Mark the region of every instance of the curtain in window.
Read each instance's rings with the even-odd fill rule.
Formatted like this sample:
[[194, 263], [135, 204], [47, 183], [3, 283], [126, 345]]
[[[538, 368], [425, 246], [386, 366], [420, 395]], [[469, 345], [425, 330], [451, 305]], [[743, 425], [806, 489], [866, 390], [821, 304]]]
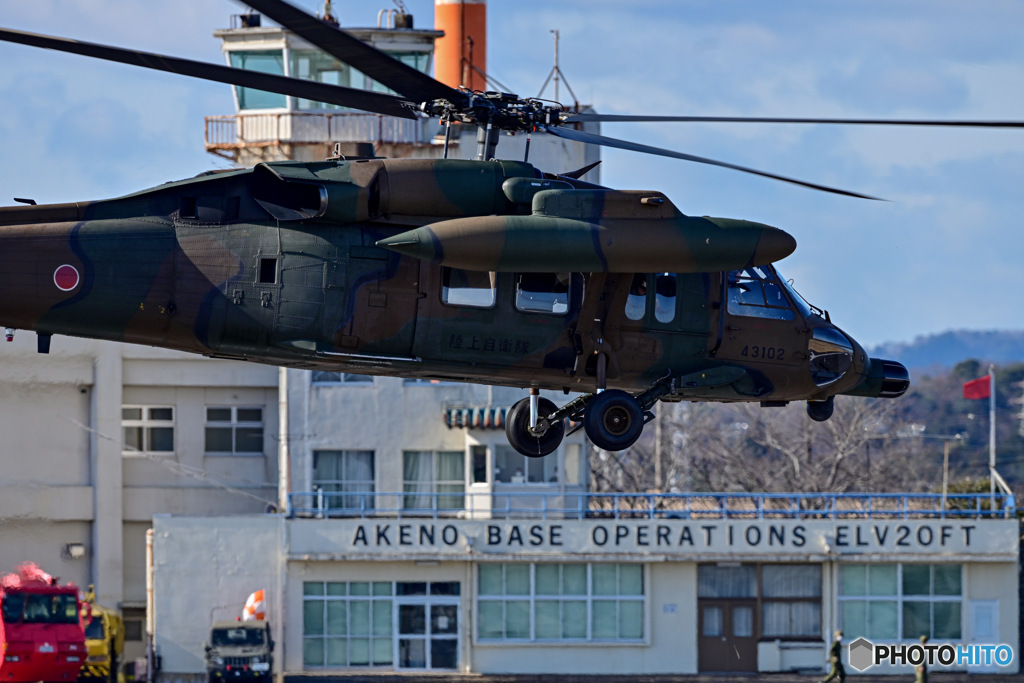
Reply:
[[821, 565], [766, 565], [762, 565], [762, 580], [763, 598], [816, 598], [821, 596]]
[[698, 589], [699, 597], [706, 598], [729, 598], [756, 597], [756, 571], [755, 566], [726, 567], [703, 565], [698, 568]]
[[820, 603], [812, 602], [778, 602], [772, 601], [764, 603], [762, 614], [762, 635], [766, 637], [810, 637], [820, 634]]
[[465, 507], [464, 499], [465, 485], [464, 473], [465, 469], [465, 454], [461, 451], [442, 451], [437, 453], [437, 482], [436, 491], [438, 495], [438, 508], [447, 510], [460, 509]]
[[404, 451], [403, 456], [403, 476], [404, 486], [403, 507], [408, 510], [429, 510], [433, 509], [431, 498], [432, 478], [431, 465], [432, 455], [431, 451]]
[[734, 606], [732, 609], [732, 635], [738, 637], [753, 637], [753, 608], [748, 606]]
[[372, 509], [374, 504], [373, 496], [353, 495], [340, 495], [347, 493], [371, 493], [375, 490], [374, 477], [374, 451], [314, 451], [313, 476], [313, 485], [325, 494], [324, 504], [329, 509]]
[[[374, 460], [372, 451], [346, 451], [346, 457], [343, 466], [342, 477], [345, 482], [342, 487], [344, 491], [354, 493], [372, 493], [375, 489]], [[344, 497], [343, 506], [350, 509], [372, 509], [374, 504], [372, 496], [363, 496], [351, 495]]]

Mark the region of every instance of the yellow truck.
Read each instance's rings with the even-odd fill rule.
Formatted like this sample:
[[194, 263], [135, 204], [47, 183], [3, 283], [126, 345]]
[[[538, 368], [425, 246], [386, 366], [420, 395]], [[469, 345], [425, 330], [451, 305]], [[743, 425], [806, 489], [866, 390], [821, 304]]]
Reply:
[[81, 620], [85, 633], [87, 657], [80, 671], [79, 681], [94, 683], [101, 681], [117, 683], [119, 679], [118, 668], [123, 653], [125, 636], [123, 620], [117, 612], [96, 604], [93, 587], [91, 586], [82, 603]]

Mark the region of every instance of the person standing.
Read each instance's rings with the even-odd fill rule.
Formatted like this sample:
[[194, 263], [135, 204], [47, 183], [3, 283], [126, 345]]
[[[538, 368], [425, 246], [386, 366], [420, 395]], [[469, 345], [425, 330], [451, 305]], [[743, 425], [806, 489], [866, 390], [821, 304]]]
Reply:
[[835, 680], [841, 683], [845, 683], [845, 672], [841, 657], [841, 646], [843, 635], [842, 631], [837, 630], [834, 635], [834, 640], [829, 652], [829, 662], [831, 666], [828, 676], [821, 683], [828, 683]]
[[[927, 657], [921, 663], [915, 667], [915, 683], [928, 683]], [[926, 644], [928, 641], [928, 635], [920, 635], [920, 641], [922, 645]]]

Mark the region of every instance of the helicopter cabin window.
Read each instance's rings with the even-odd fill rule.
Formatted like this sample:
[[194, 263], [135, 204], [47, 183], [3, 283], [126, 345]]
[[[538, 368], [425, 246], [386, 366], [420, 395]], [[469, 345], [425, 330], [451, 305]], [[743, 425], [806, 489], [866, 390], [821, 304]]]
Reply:
[[662, 273], [655, 276], [655, 319], [662, 323], [668, 323], [674, 320], [676, 312], [677, 288], [676, 275], [671, 273]]
[[644, 316], [646, 311], [647, 293], [647, 274], [636, 274], [633, 278], [627, 298], [625, 308], [625, 314], [628, 319], [633, 320], [641, 320]]
[[523, 312], [564, 315], [568, 312], [570, 297], [570, 283], [571, 277], [569, 273], [523, 273], [516, 276], [516, 309]]
[[441, 294], [442, 302], [449, 305], [483, 308], [490, 308], [494, 306], [496, 299], [496, 273], [484, 271], [472, 271], [446, 267], [442, 267], [442, 290]]
[[[668, 323], [674, 320], [676, 313], [677, 287], [676, 275], [671, 273], [661, 273], [653, 276], [655, 284], [654, 311], [655, 319], [662, 323]], [[648, 280], [650, 276], [646, 274], [636, 274], [633, 278], [625, 306], [625, 314], [628, 319], [636, 321], [643, 319], [647, 311], [648, 293]]]
[[794, 314], [783, 291], [783, 287], [775, 273], [767, 268], [754, 267], [728, 273], [728, 312], [733, 315], [784, 320], [794, 320]]
[[[282, 50], [246, 50], [230, 52], [230, 59], [232, 67], [276, 75], [284, 75], [284, 59]], [[239, 109], [273, 109], [286, 107], [286, 95], [268, 92], [252, 88], [235, 86]]]
[[259, 283], [273, 284], [277, 282], [277, 258], [271, 257], [269, 258], [265, 257], [260, 259], [259, 266]]

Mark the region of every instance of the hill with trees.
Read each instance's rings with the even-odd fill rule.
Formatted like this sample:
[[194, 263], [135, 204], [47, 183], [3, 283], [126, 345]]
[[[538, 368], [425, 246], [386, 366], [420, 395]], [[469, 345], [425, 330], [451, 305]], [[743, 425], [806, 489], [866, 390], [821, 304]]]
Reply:
[[871, 356], [899, 361], [912, 370], [934, 370], [942, 368], [951, 369], [965, 359], [976, 359], [984, 363], [1010, 364], [1024, 361], [1024, 331], [988, 331], [952, 330], [943, 333], [920, 336], [909, 342], [899, 342], [881, 344], [869, 350]]

